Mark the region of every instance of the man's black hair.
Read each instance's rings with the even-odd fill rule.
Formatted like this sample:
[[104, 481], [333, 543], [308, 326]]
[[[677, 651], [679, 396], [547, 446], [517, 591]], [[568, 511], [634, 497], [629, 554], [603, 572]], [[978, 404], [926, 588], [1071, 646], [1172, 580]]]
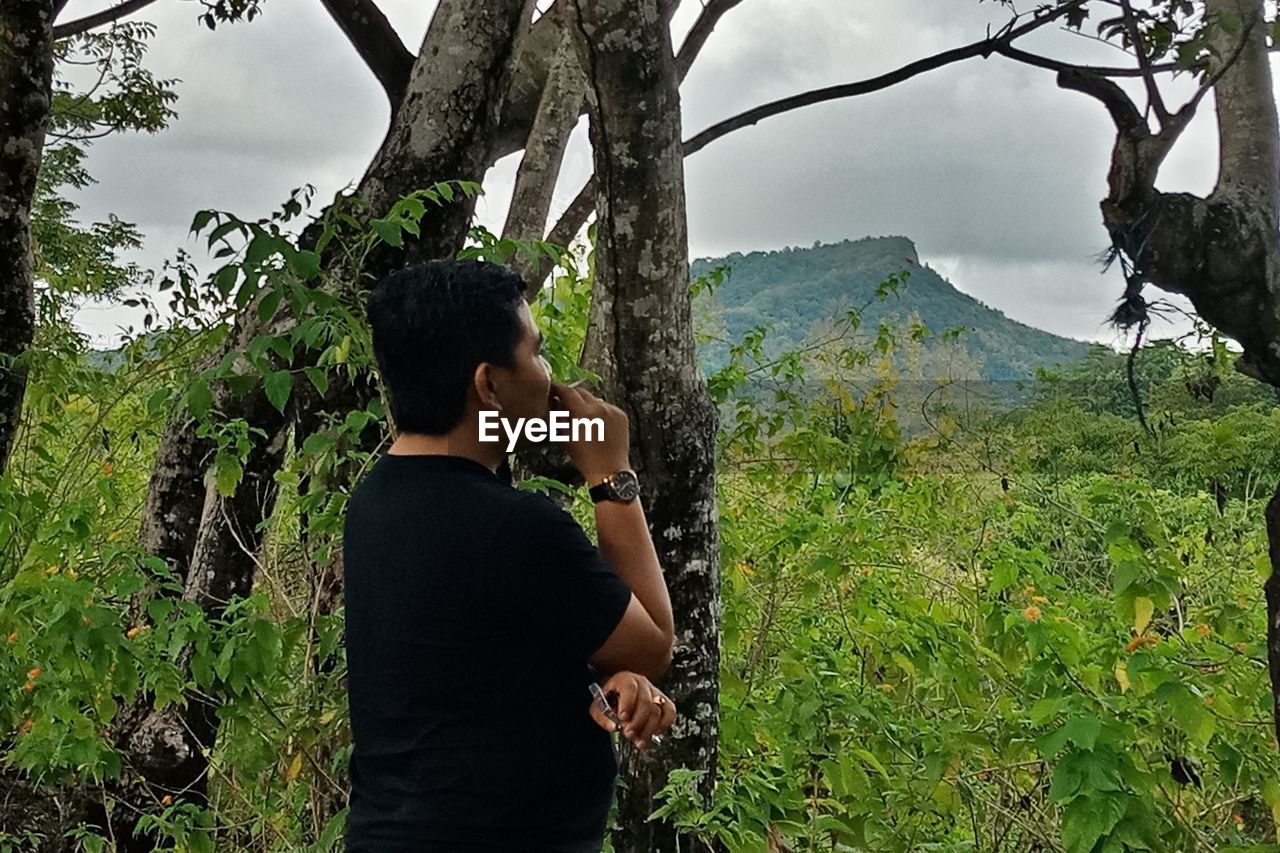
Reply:
[[517, 310], [526, 286], [519, 275], [501, 266], [481, 261], [433, 260], [396, 270], [382, 278], [371, 291], [367, 303], [374, 353], [389, 399], [392, 416], [399, 431], [442, 436], [463, 418], [468, 388], [477, 365], [483, 362], [510, 368], [523, 330]]

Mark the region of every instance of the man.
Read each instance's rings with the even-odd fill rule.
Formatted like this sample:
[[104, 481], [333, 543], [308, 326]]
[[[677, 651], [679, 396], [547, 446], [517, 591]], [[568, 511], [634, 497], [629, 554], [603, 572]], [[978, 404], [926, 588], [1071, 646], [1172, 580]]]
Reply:
[[[595, 705], [589, 687], [598, 678], [606, 696], [614, 696], [623, 734], [643, 750], [675, 721], [675, 705], [652, 684], [670, 664], [674, 632], [670, 600], [630, 470], [628, 422], [624, 412], [584, 391], [552, 383], [519, 276], [482, 261], [433, 261], [391, 273], [374, 288], [367, 303], [374, 350], [398, 437], [358, 484], [349, 500], [344, 539], [346, 638], [352, 741], [347, 849], [351, 853], [505, 851], [599, 852], [618, 770], [610, 717]], [[548, 417], [552, 405], [576, 418], [601, 418], [602, 440], [568, 442], [567, 453], [592, 489], [600, 547], [593, 546], [578, 524], [545, 495], [519, 490], [498, 474], [508, 443], [480, 440], [480, 412], [495, 412], [508, 421]]]

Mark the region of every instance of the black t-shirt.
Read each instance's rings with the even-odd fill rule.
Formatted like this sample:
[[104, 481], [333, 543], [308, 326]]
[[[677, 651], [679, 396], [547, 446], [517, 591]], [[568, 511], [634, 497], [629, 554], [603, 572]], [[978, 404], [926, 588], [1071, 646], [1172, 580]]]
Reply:
[[351, 791], [346, 840], [349, 853], [456, 851], [599, 851], [619, 766], [612, 738], [589, 717], [589, 657], [615, 629], [630, 602], [631, 592], [572, 517], [543, 494], [518, 490], [480, 463], [460, 456], [386, 456], [380, 456], [350, 497], [344, 531], [345, 625], [353, 751], [350, 760]]

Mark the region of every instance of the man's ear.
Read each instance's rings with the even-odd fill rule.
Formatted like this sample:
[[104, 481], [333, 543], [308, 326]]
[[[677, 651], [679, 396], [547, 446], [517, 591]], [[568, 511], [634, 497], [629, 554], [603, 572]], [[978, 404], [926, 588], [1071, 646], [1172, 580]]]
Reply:
[[498, 397], [490, 363], [482, 362], [476, 367], [473, 377], [473, 386], [480, 404], [480, 410], [490, 410], [501, 411], [502, 407]]

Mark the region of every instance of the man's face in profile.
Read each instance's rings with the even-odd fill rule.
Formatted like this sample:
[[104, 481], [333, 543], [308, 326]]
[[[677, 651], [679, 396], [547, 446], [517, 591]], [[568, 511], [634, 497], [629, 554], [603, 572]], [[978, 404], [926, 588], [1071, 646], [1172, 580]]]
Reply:
[[[527, 303], [521, 300], [517, 308], [523, 332], [515, 350], [512, 369], [493, 367], [492, 372], [498, 398], [502, 405], [501, 416], [514, 425], [518, 418], [547, 419], [549, 415], [550, 367], [542, 355], [542, 336], [537, 327]], [[521, 432], [520, 448], [530, 445]]]

